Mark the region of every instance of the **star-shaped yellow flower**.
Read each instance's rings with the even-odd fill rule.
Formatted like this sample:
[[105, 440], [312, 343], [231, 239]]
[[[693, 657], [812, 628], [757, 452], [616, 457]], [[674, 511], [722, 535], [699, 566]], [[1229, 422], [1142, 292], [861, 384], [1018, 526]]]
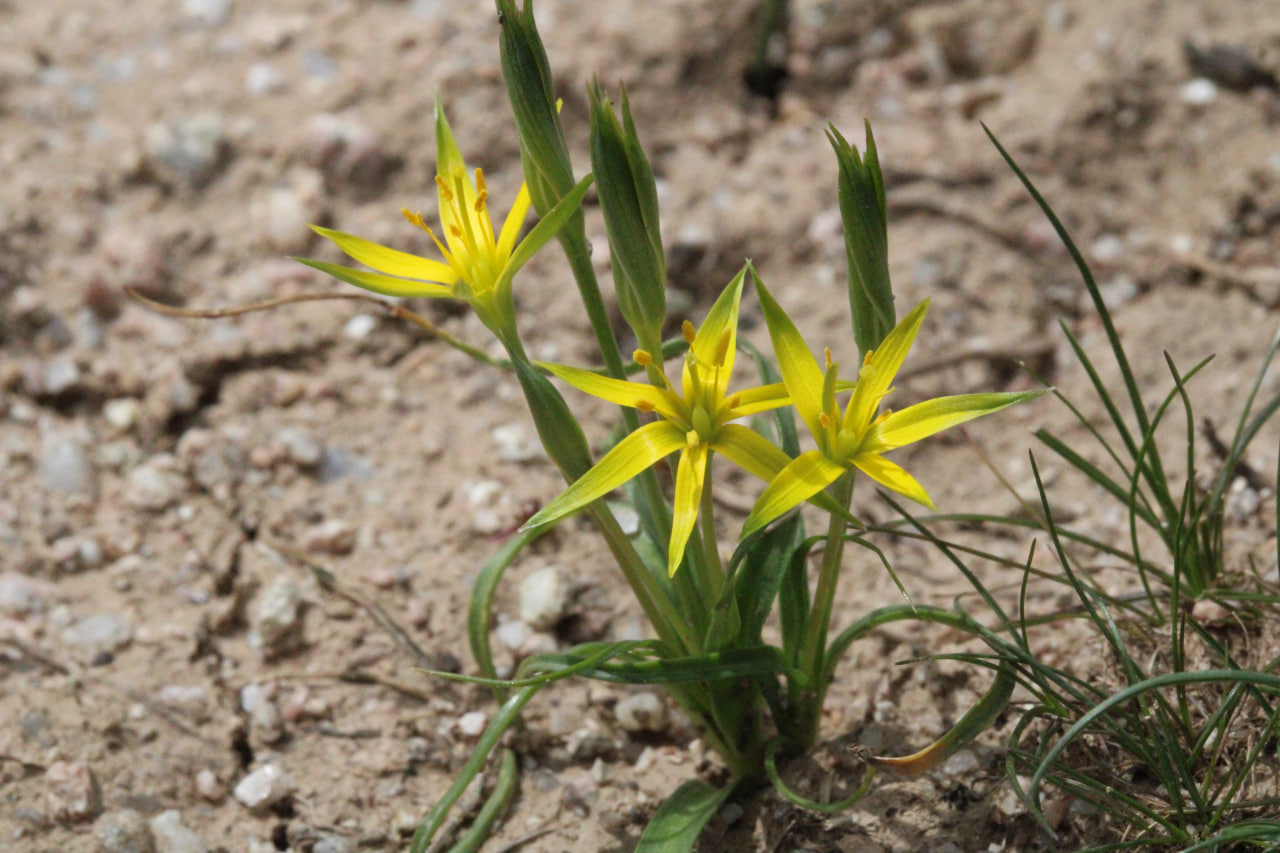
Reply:
[[882, 398], [892, 390], [890, 384], [901, 367], [922, 324], [929, 303], [926, 299], [908, 314], [865, 359], [844, 413], [837, 407], [836, 394], [845, 385], [837, 380], [838, 365], [831, 363], [828, 351], [826, 370], [820, 368], [791, 320], [757, 279], [757, 289], [783, 380], [794, 405], [818, 443], [818, 449], [801, 454], [776, 475], [756, 502], [741, 532], [744, 538], [823, 490], [851, 468], [856, 468], [880, 484], [933, 509], [934, 505], [924, 488], [905, 469], [882, 456], [886, 452], [920, 440], [948, 428], [1036, 396], [1044, 392], [970, 394], [932, 399], [896, 412], [878, 412]]
[[[759, 478], [769, 481], [792, 460], [757, 432], [731, 421], [788, 404], [786, 389], [780, 382], [730, 394], [728, 388], [734, 362], [739, 304], [746, 268], [725, 288], [696, 333], [687, 321], [683, 330], [690, 347], [685, 358], [679, 392], [669, 384], [659, 368], [651, 373], [658, 385], [607, 378], [589, 371], [560, 365], [544, 365], [549, 371], [580, 390], [612, 402], [661, 416], [624, 438], [589, 471], [527, 522], [525, 528], [536, 527], [566, 517], [611, 491], [674, 452], [681, 452], [676, 475], [668, 569], [674, 575], [698, 517], [710, 455], [717, 452]], [[651, 366], [651, 354], [638, 350], [636, 361]]]
[[349, 283], [380, 294], [399, 297], [457, 298], [469, 303], [483, 322], [500, 337], [514, 335], [515, 319], [511, 288], [515, 273], [571, 218], [592, 180], [586, 177], [531, 230], [523, 241], [516, 242], [531, 204], [527, 187], [523, 184], [501, 229], [496, 233], [487, 207], [488, 193], [482, 170], [476, 168], [473, 179], [469, 174], [442, 108], [436, 105], [437, 180], [441, 236], [428, 226], [421, 214], [402, 209], [403, 216], [430, 235], [445, 260], [439, 261], [392, 249], [344, 232], [312, 225], [316, 232], [336, 243], [348, 256], [378, 272], [354, 270], [330, 263], [301, 258], [297, 260]]

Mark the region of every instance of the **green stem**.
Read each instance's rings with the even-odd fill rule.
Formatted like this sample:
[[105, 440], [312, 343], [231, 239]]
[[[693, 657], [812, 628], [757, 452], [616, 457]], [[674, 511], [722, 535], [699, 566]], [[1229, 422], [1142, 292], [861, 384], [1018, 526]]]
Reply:
[[616, 561], [659, 637], [688, 656], [701, 651], [701, 641], [692, 631], [653, 576], [603, 500], [599, 500], [590, 505], [589, 510], [606, 541]]
[[[832, 513], [829, 520], [822, 561], [814, 594], [808, 627], [800, 659], [800, 669], [809, 676], [810, 684], [802, 691], [801, 712], [802, 727], [807, 743], [816, 737], [823, 702], [828, 684], [824, 678], [826, 642], [845, 543], [845, 520]], [[836, 481], [833, 497], [842, 508], [849, 508], [855, 474], [851, 471]]]
[[[627, 379], [620, 349], [613, 331], [590, 256], [590, 247], [580, 218], [569, 223], [559, 234], [560, 243], [569, 263], [605, 366], [607, 375], [617, 379]], [[667, 506], [655, 471], [651, 468], [638, 475], [644, 505], [640, 508], [648, 533], [658, 542], [668, 542], [670, 538], [670, 511]], [[638, 412], [630, 407], [622, 407], [623, 420], [628, 433], [636, 431], [641, 424]], [[653, 354], [660, 357], [662, 350], [660, 344]]]

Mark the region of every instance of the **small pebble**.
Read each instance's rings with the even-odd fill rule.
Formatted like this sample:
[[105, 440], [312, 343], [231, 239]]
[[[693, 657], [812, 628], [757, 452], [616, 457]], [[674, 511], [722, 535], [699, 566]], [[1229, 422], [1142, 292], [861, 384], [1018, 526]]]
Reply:
[[521, 619], [532, 628], [544, 630], [552, 628], [565, 614], [568, 608], [570, 596], [570, 586], [567, 578], [561, 569], [552, 565], [538, 570], [526, 577], [519, 587], [519, 611]]
[[292, 651], [301, 645], [304, 626], [305, 605], [300, 588], [293, 579], [283, 575], [275, 578], [263, 593], [253, 614], [249, 639], [250, 645], [265, 656], [272, 657]]
[[85, 441], [78, 435], [68, 431], [51, 430], [42, 435], [40, 455], [37, 465], [37, 475], [42, 485], [51, 490], [66, 494], [91, 494], [95, 487], [94, 471], [87, 450]]
[[269, 763], [248, 774], [236, 786], [232, 794], [238, 801], [251, 810], [267, 808], [286, 799], [292, 795], [295, 789], [292, 778], [276, 763]]
[[208, 853], [209, 848], [199, 836], [182, 823], [181, 814], [178, 810], [167, 810], [150, 819], [150, 828], [155, 841], [156, 853]]
[[211, 769], [205, 768], [197, 772], [195, 778], [195, 788], [200, 797], [210, 802], [220, 802], [225, 795], [225, 791], [216, 774]]
[[44, 393], [56, 397], [76, 390], [81, 383], [82, 375], [74, 357], [70, 355], [63, 355], [51, 359], [45, 366], [42, 383]]
[[272, 64], [264, 62], [258, 62], [250, 66], [245, 77], [245, 88], [249, 95], [260, 96], [281, 92], [286, 86], [287, 80]]
[[24, 616], [43, 611], [58, 589], [52, 584], [13, 571], [0, 573], [0, 613], [12, 616]]
[[344, 324], [343, 335], [350, 340], [359, 341], [368, 338], [376, 329], [379, 321], [375, 315], [361, 313], [353, 316]]
[[284, 736], [283, 720], [279, 709], [272, 697], [272, 691], [257, 683], [250, 683], [241, 689], [240, 696], [241, 709], [249, 716], [253, 734], [264, 743], [271, 744], [279, 742]]
[[219, 173], [229, 158], [230, 148], [222, 117], [215, 112], [206, 112], [173, 121], [153, 124], [145, 130], [144, 143], [147, 152], [157, 166], [196, 188], [204, 186]]
[[523, 621], [514, 619], [508, 619], [504, 621], [500, 621], [494, 631], [494, 638], [498, 644], [510, 650], [519, 650], [529, 639], [533, 633], [532, 629]]
[[95, 828], [95, 835], [99, 841], [101, 853], [156, 853], [155, 841], [147, 820], [139, 813], [131, 809], [122, 810], [104, 815], [98, 822]]
[[159, 703], [180, 710], [197, 722], [204, 722], [210, 719], [210, 708], [213, 703], [209, 691], [204, 687], [197, 685], [179, 685], [172, 684], [161, 687], [157, 692], [156, 698]]
[[304, 550], [313, 553], [321, 553], [341, 556], [349, 554], [354, 550], [357, 536], [357, 528], [349, 522], [339, 519], [329, 519], [312, 527], [303, 534], [301, 541]]
[[220, 26], [226, 22], [230, 14], [231, 6], [231, 0], [182, 0], [182, 17], [188, 24], [204, 28], [214, 28]]
[[459, 734], [465, 738], [472, 739], [478, 738], [484, 732], [488, 722], [488, 717], [485, 712], [473, 711], [464, 714], [456, 720], [456, 728]]
[[1193, 79], [1182, 86], [1179, 92], [1180, 97], [1184, 103], [1197, 107], [1204, 107], [1210, 105], [1217, 99], [1218, 87], [1212, 80], [1201, 77]]
[[138, 400], [131, 398], [119, 398], [106, 401], [103, 406], [103, 418], [118, 432], [128, 432], [137, 424], [141, 410], [141, 406]]
[[355, 847], [352, 842], [342, 837], [330, 835], [318, 840], [312, 848], [312, 853], [354, 853]]
[[61, 821], [78, 822], [95, 818], [102, 810], [102, 793], [97, 780], [91, 769], [82, 762], [55, 761], [46, 768], [45, 778], [50, 788], [49, 811]]
[[614, 711], [618, 723], [624, 730], [632, 732], [657, 732], [663, 730], [667, 723], [667, 712], [665, 704], [657, 694], [647, 691], [641, 691], [627, 696], [618, 701]]
[[177, 469], [177, 459], [169, 453], [155, 454], [128, 475], [124, 491], [124, 501], [135, 508], [158, 512], [176, 503], [186, 490], [186, 480]]
[[312, 469], [318, 466], [324, 458], [324, 445], [311, 433], [295, 428], [285, 428], [279, 431], [277, 438], [288, 459], [301, 468]]
[[945, 776], [959, 776], [971, 774], [981, 766], [981, 762], [973, 751], [969, 749], [962, 749], [946, 760], [940, 769], [941, 774]]
[[133, 639], [133, 624], [124, 616], [115, 612], [104, 612], [85, 617], [65, 628], [62, 635], [63, 642], [82, 651], [86, 657], [91, 659], [105, 653], [113, 653], [127, 646]]

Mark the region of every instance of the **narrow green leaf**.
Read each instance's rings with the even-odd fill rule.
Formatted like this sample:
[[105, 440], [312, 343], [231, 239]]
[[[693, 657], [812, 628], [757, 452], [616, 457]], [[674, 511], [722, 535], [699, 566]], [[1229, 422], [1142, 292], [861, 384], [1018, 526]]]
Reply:
[[[550, 530], [551, 525], [543, 528], [516, 533], [483, 565], [473, 584], [468, 611], [467, 628], [470, 647], [474, 658], [483, 676], [496, 680], [498, 676], [492, 658], [489, 636], [489, 628], [494, 595], [498, 584], [506, 570], [524, 547]], [[507, 699], [507, 690], [495, 686], [495, 695], [499, 703]]]

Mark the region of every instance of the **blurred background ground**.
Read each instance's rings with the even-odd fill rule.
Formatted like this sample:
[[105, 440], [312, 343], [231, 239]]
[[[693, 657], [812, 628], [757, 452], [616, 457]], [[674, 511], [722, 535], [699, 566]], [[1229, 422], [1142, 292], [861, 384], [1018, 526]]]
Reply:
[[[314, 221], [424, 254], [432, 247], [398, 215], [403, 206], [434, 216], [432, 101], [442, 98], [468, 161], [484, 168], [499, 213], [519, 187], [518, 152], [498, 67], [496, 14], [485, 2], [158, 0], [0, 3], [0, 846], [12, 851], [397, 851], [468, 752], [492, 707], [485, 692], [428, 680], [360, 607], [325, 592], [284, 548], [297, 548], [403, 624], [437, 667], [472, 670], [462, 621], [473, 572], [526, 513], [559, 488], [510, 381], [364, 306], [312, 303], [220, 322], [166, 319], [124, 298], [123, 287], [188, 307], [219, 307], [343, 287], [284, 258], [302, 253], [337, 260], [305, 227]], [[748, 256], [815, 346], [852, 360], [829, 121], [860, 144], [863, 118], [873, 121], [889, 188], [891, 263], [900, 305], [934, 302], [894, 405], [942, 393], [1029, 387], [1012, 365], [1020, 357], [1069, 394], [1085, 388], [1057, 327], [1061, 320], [1095, 352], [1101, 335], [1065, 252], [981, 132], [985, 122], [1041, 186], [1089, 256], [1154, 402], [1168, 385], [1162, 350], [1184, 367], [1216, 353], [1194, 390], [1213, 427], [1227, 431], [1275, 326], [1280, 235], [1280, 20], [1251, 3], [795, 1], [787, 77], [776, 100], [746, 91], [754, 3], [732, 0], [540, 1], [537, 16], [557, 77], [577, 168], [585, 169], [586, 82], [625, 83], [658, 179], [677, 316], [696, 319]], [[528, 851], [628, 850], [658, 801], [709, 764], [694, 731], [674, 713], [644, 715], [654, 697], [614, 687], [561, 683], [532, 706], [521, 795], [491, 850], [523, 838]], [[851, 814], [823, 822], [765, 798], [712, 830], [727, 849], [867, 851], [1037, 849], [1043, 844], [1000, 782], [999, 738], [993, 735], [926, 779], [884, 788]], [[519, 559], [499, 604], [502, 659], [575, 641], [640, 635], [639, 614], [588, 528], [570, 523]], [[828, 732], [892, 751], [926, 743], [982, 692], [981, 679], [894, 665], [947, 638], [899, 629], [853, 647], [831, 696]], [[517, 281], [522, 329], [536, 356], [591, 363], [591, 339], [564, 264], [549, 249]], [[943, 509], [1015, 509], [965, 441], [950, 438], [901, 453]], [[976, 424], [970, 431], [1015, 485], [1027, 485], [1029, 428], [1044, 424], [1078, 436], [1062, 408], [1045, 399]], [[947, 605], [964, 586], [925, 548], [897, 545], [891, 552], [913, 598]], [[873, 560], [851, 558], [836, 625], [898, 595]], [[1128, 535], [1085, 486], [1063, 479], [1054, 498], [1105, 535]], [[1235, 522], [1263, 543], [1271, 490], [1244, 484]], [[483, 328], [463, 313], [431, 305], [431, 316], [455, 334], [484, 346]], [[547, 613], [521, 612], [551, 577], [565, 581]], [[726, 519], [749, 502], [756, 484], [728, 478]], [[608, 410], [570, 394], [602, 439]], [[1274, 442], [1247, 460], [1257, 471], [1276, 471]], [[864, 489], [858, 511], [886, 519], [885, 505]], [[763, 344], [758, 311], [748, 296], [743, 325]], [[588, 228], [602, 247], [604, 226], [589, 199]], [[1066, 635], [1052, 654], [1088, 655]], [[1027, 541], [987, 544], [1024, 555]], [[382, 683], [343, 680], [353, 668]]]

